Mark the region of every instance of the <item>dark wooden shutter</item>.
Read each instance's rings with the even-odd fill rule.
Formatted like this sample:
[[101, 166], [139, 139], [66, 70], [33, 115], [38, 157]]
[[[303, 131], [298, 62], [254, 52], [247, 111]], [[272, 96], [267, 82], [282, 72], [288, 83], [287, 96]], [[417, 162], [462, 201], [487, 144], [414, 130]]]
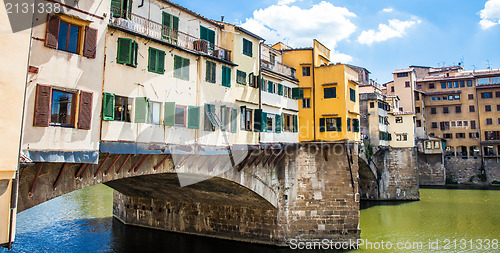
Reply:
[[325, 132], [326, 128], [326, 124], [325, 120], [326, 122], [325, 118], [320, 118], [319, 124], [320, 132]]
[[254, 130], [257, 131], [261, 131], [262, 127], [262, 116], [263, 114], [262, 109], [256, 109], [254, 112]]
[[337, 131], [340, 132], [342, 131], [342, 118], [336, 118], [336, 123]]
[[56, 49], [58, 45], [58, 39], [59, 31], [60, 19], [57, 15], [49, 14], [48, 17], [46, 30], [45, 45], [47, 47], [51, 48]]
[[96, 29], [91, 28], [87, 26], [86, 28], [85, 26], [85, 38], [84, 45], [83, 56], [94, 59], [96, 58], [97, 38], [97, 34], [98, 30]]
[[78, 126], [77, 124], [78, 129], [90, 130], [91, 128], [92, 111], [93, 97], [93, 93], [91, 92], [81, 91], [80, 94], [79, 112], [78, 119]]
[[33, 125], [39, 127], [48, 127], [49, 125], [51, 107], [51, 103], [52, 87], [47, 85], [38, 84], [36, 90], [36, 94], [34, 114], [34, 120]]

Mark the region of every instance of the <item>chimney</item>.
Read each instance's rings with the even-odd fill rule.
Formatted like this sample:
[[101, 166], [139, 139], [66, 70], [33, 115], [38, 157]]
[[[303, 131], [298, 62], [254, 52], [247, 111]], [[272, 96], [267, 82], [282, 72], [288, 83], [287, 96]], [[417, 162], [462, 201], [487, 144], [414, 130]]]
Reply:
[[221, 22], [224, 22], [224, 16], [221, 16]]

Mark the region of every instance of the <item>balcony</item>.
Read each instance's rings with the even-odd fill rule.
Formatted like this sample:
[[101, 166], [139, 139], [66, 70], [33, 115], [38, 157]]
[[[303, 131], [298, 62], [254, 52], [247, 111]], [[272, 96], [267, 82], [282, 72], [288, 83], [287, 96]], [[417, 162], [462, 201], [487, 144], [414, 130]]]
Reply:
[[215, 45], [207, 41], [194, 37], [190, 35], [163, 25], [126, 11], [112, 7], [111, 10], [111, 16], [109, 22], [111, 26], [119, 28], [142, 35], [177, 46], [184, 49], [210, 56], [226, 61], [231, 61], [231, 51], [225, 49]]
[[296, 79], [296, 70], [293, 68], [278, 62], [273, 63], [265, 61], [261, 61], [261, 64], [264, 69], [270, 70], [277, 73], [284, 75], [293, 79]]

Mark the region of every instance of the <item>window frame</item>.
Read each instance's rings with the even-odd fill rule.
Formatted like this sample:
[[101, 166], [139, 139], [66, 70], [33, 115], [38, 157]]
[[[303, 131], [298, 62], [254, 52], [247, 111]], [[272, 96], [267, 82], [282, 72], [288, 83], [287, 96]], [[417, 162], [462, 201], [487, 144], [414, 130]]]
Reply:
[[[187, 110], [187, 106], [179, 105], [176, 104], [175, 106], [174, 115], [174, 126], [177, 127], [186, 127]], [[177, 123], [177, 109], [179, 108], [184, 110], [183, 117], [183, 124], [181, 124]]]
[[[51, 91], [50, 106], [49, 126], [54, 126], [66, 128], [76, 128], [76, 116], [77, 110], [76, 110], [78, 106], [76, 104], [78, 95], [78, 91], [65, 89], [64, 88], [52, 87]], [[65, 123], [53, 122], [52, 116], [54, 111], [54, 94], [55, 92], [67, 94], [71, 94], [70, 109], [70, 123]]]

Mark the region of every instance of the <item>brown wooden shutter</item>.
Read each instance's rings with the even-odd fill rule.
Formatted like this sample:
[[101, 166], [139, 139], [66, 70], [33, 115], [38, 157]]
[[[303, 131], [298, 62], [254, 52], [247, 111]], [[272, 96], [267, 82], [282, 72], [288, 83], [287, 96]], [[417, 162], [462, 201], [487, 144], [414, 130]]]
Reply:
[[93, 93], [91, 92], [81, 91], [80, 94], [79, 112], [78, 121], [78, 126], [77, 124], [78, 129], [90, 130], [91, 129], [92, 109], [93, 97]]
[[46, 85], [38, 84], [36, 90], [35, 106], [34, 113], [34, 118], [33, 125], [39, 127], [47, 127], [49, 126], [51, 102], [52, 88], [50, 85]]
[[85, 26], [85, 38], [84, 45], [83, 56], [94, 59], [95, 58], [96, 58], [97, 35], [97, 29], [94, 29], [87, 26], [86, 28]]
[[58, 39], [59, 31], [60, 19], [59, 17], [49, 13], [46, 27], [46, 31], [45, 46], [51, 48], [56, 49], [58, 45]]

